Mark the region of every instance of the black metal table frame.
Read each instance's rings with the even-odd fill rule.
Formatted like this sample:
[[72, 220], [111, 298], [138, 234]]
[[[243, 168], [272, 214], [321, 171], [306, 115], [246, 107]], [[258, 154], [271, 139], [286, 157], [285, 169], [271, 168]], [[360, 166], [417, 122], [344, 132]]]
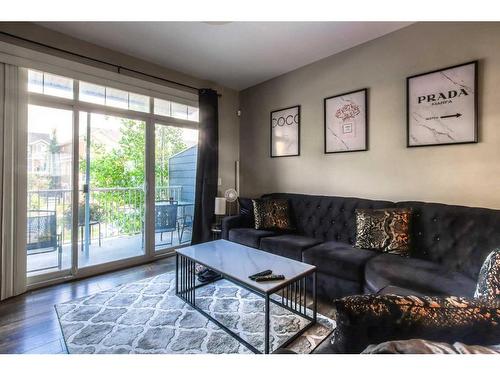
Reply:
[[[270, 326], [270, 302], [271, 302], [309, 321], [306, 325], [283, 343], [277, 349], [287, 345], [316, 323], [317, 319], [316, 271], [315, 268], [299, 276], [290, 279], [284, 284], [270, 290], [266, 293], [253, 289], [252, 287], [235, 279], [221, 271], [214, 270], [222, 275], [222, 277], [239, 286], [263, 298], [265, 301], [264, 353], [267, 354], [270, 352], [269, 342]], [[196, 275], [195, 268], [197, 263], [209, 268], [210, 267], [198, 261], [184, 255], [176, 253], [176, 295], [182, 299], [199, 312], [237, 340], [254, 353], [263, 353], [256, 348], [237, 334], [228, 328], [214, 317], [196, 305], [196, 289], [219, 280], [219, 279], [204, 283], [196, 283]], [[313, 301], [312, 312], [312, 317], [307, 314], [307, 277], [312, 275], [312, 297]], [[277, 294], [281, 297], [281, 301], [271, 298], [272, 294]]]

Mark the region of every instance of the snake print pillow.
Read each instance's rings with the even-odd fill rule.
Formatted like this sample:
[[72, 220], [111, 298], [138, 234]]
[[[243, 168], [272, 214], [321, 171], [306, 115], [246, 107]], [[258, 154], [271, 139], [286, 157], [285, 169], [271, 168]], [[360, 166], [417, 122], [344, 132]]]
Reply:
[[287, 200], [283, 199], [259, 199], [253, 200], [253, 204], [255, 223], [255, 229], [291, 230], [292, 228], [289, 212], [289, 205]]
[[500, 303], [500, 248], [491, 252], [487, 257], [480, 270], [478, 281], [474, 297], [490, 302], [496, 303]]
[[494, 306], [478, 300], [456, 297], [428, 297], [385, 295], [363, 295], [346, 297], [334, 302], [337, 314], [336, 319], [337, 326], [332, 341], [336, 352], [358, 353], [364, 350], [369, 344], [376, 344], [387, 341], [417, 338], [448, 343], [461, 342], [468, 345], [495, 345], [499, 343], [500, 333], [500, 305]]
[[356, 209], [356, 222], [357, 230], [355, 247], [367, 249], [375, 249], [404, 256], [408, 256], [410, 251], [409, 236], [409, 228], [411, 213], [411, 209]]

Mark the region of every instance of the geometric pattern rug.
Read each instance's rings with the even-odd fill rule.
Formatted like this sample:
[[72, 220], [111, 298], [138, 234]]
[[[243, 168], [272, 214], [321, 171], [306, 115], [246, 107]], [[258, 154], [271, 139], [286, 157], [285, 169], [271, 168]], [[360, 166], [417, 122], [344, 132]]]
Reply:
[[[253, 353], [242, 344], [175, 295], [175, 272], [170, 272], [154, 277], [126, 284], [88, 296], [60, 304], [55, 306], [69, 354], [86, 353], [119, 354], [123, 353], [144, 354], [168, 354], [201, 353], [208, 354]], [[226, 280], [222, 279], [196, 289], [196, 304], [260, 350], [264, 348], [264, 299]], [[306, 320], [272, 303], [270, 303], [270, 348], [276, 348], [306, 324]], [[287, 346], [298, 353], [309, 353], [327, 337], [335, 327], [335, 321], [318, 314], [316, 324]]]

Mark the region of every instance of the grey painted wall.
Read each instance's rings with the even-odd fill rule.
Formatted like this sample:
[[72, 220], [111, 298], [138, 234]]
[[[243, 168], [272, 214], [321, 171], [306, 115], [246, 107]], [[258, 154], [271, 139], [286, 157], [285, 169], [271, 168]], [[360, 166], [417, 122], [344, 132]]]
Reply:
[[[15, 35], [63, 49], [86, 56], [92, 57], [112, 63], [124, 66], [164, 78], [192, 86], [216, 89], [222, 95], [219, 99], [219, 169], [218, 173], [222, 183], [218, 188], [221, 195], [227, 188], [234, 188], [235, 182], [234, 165], [239, 156], [239, 118], [236, 114], [239, 108], [239, 92], [206, 80], [201, 77], [193, 77], [180, 72], [102, 47], [59, 33], [30, 22], [0, 22], [0, 30]], [[6, 42], [34, 49], [38, 51], [92, 65], [109, 70], [109, 66], [91, 63], [87, 60], [77, 58], [42, 47], [37, 46], [2, 35], [0, 35], [0, 40]]]
[[[417, 23], [401, 30], [309, 65], [248, 89], [240, 93], [241, 106], [240, 147], [242, 195], [253, 196], [274, 191], [362, 197], [393, 200], [419, 200], [488, 207], [500, 209], [500, 48], [500, 23]], [[479, 59], [479, 144], [414, 148], [406, 149], [406, 77], [411, 75], [465, 62]], [[323, 98], [363, 87], [369, 88], [369, 151], [326, 155], [323, 152]], [[301, 157], [271, 158], [269, 156], [269, 111], [297, 104], [301, 104]]]

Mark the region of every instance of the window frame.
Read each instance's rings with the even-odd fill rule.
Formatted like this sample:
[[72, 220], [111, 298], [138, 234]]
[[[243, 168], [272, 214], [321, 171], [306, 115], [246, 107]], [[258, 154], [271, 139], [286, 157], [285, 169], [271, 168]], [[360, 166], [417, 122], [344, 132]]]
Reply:
[[[151, 116], [153, 109], [148, 114], [122, 110], [75, 101], [76, 96], [71, 100], [40, 94], [29, 93], [27, 89], [27, 70], [31, 69], [74, 79], [73, 88], [77, 93], [80, 81], [107, 86], [147, 96], [198, 107], [198, 91], [151, 77], [145, 77], [132, 71], [109, 68], [110, 66], [92, 63], [62, 55], [56, 55], [2, 41], [0, 41], [0, 62], [23, 68], [20, 75], [26, 82], [26, 99], [23, 94], [23, 103], [30, 104], [73, 110], [73, 135], [77, 143], [79, 135], [79, 110], [129, 117], [141, 120], [148, 118], [146, 129], [153, 129], [147, 136], [146, 141], [149, 146], [147, 158], [154, 169], [154, 123], [181, 127], [199, 129], [199, 122], [186, 121], [166, 116]], [[25, 289], [25, 281], [14, 288], [21, 290], [30, 290], [71, 280], [79, 279], [125, 267], [144, 264], [171, 254], [175, 248], [168, 253], [153, 252], [151, 258], [146, 255], [136, 258], [131, 258], [97, 266], [93, 269], [86, 269], [52, 272], [49, 277], [32, 278]], [[23, 141], [26, 134], [26, 114], [21, 111], [18, 126], [21, 136], [18, 142], [17, 158], [20, 169], [18, 176], [19, 188], [26, 193], [27, 155], [27, 144]], [[18, 261], [16, 272], [26, 279], [26, 252], [23, 244], [25, 235], [19, 230], [14, 240], [19, 242], [15, 250], [15, 256]], [[20, 194], [13, 205], [18, 212], [25, 212], [26, 194]], [[78, 209], [78, 184], [73, 184], [73, 210]], [[193, 86], [201, 86], [205, 82], [183, 77], [184, 82]], [[77, 242], [78, 232], [75, 227], [77, 215], [73, 215], [73, 243]], [[23, 227], [26, 221], [19, 215], [15, 220], [15, 224]], [[78, 147], [73, 147], [73, 160], [78, 160]], [[73, 163], [73, 176], [78, 175], [78, 163]], [[73, 246], [73, 252], [78, 251], [78, 246]], [[73, 254], [73, 263], [78, 260]], [[152, 107], [152, 98], [149, 103]]]
[[[66, 107], [70, 106], [80, 111], [87, 111], [118, 116], [122, 116], [145, 121], [149, 119], [158, 122], [172, 124], [172, 125], [194, 129], [198, 129], [199, 125], [199, 121], [186, 120], [175, 117], [160, 115], [154, 113], [154, 104], [155, 98], [200, 109], [199, 107], [186, 103], [182, 103], [156, 96], [149, 96], [149, 108], [149, 112], [143, 112], [130, 109], [121, 108], [100, 104], [87, 102], [79, 100], [79, 85], [82, 80], [64, 76], [62, 77], [73, 79], [73, 99], [66, 98], [35, 92], [28, 92], [28, 101], [30, 104], [41, 105], [57, 106], [61, 105]], [[126, 91], [130, 93], [148, 96], [146, 93], [138, 92], [140, 90], [127, 90], [122, 87], [113, 86], [109, 86], [93, 82], [83, 81], [108, 88]], [[46, 73], [44, 71], [36, 70], [42, 73]], [[37, 69], [26, 68], [29, 70], [35, 70]], [[55, 73], [48, 72], [50, 75]]]
[[[173, 102], [173, 98], [162, 94], [153, 96], [145, 90], [136, 90], [123, 84], [109, 85], [107, 80], [101, 84], [95, 80], [73, 78], [60, 73], [33, 68], [25, 68], [62, 76], [73, 80], [73, 99], [27, 91], [27, 105], [36, 105], [69, 110], [73, 111], [73, 182], [73, 200], [72, 204], [73, 212], [77, 212], [79, 195], [78, 172], [79, 112], [86, 112], [127, 118], [145, 122], [146, 126], [145, 169], [146, 178], [145, 185], [146, 192], [145, 207], [146, 214], [145, 249], [144, 254], [84, 268], [78, 268], [78, 215], [73, 215], [72, 232], [72, 251], [71, 268], [67, 270], [59, 270], [31, 276], [27, 276], [27, 286], [28, 290], [51, 284], [58, 281], [85, 277], [147, 262], [174, 254], [176, 249], [188, 246], [191, 244], [182, 244], [159, 250], [155, 249], [154, 238], [154, 218], [155, 176], [154, 172], [155, 164], [155, 124], [199, 130], [199, 122], [154, 114], [154, 98]], [[149, 95], [149, 112], [144, 112], [81, 101], [79, 99], [79, 85], [80, 81], [86, 82], [142, 95]], [[181, 103], [177, 100], [176, 103], [197, 107], [199, 105], [192, 105], [192, 101]]]

